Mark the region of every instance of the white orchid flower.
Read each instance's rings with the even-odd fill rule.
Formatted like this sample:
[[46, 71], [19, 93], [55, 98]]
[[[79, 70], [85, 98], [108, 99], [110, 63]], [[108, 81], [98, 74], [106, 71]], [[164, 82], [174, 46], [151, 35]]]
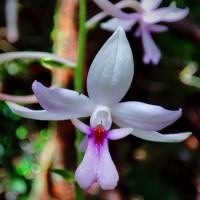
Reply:
[[[87, 85], [88, 97], [75, 91], [61, 88], [47, 88], [37, 81], [34, 82], [32, 87], [35, 95], [43, 110], [32, 110], [22, 106], [7, 101], [7, 104], [14, 113], [27, 118], [43, 120], [64, 120], [71, 119], [75, 126], [87, 135], [82, 146], [87, 145], [86, 155], [76, 172], [76, 179], [82, 188], [89, 188], [93, 182], [98, 182], [103, 189], [111, 189], [116, 186], [118, 179], [118, 174], [110, 156], [108, 148], [108, 139], [119, 139], [131, 134], [135, 136], [146, 140], [164, 142], [179, 142], [187, 138], [192, 133], [166, 134], [161, 134], [157, 132], [177, 120], [181, 115], [181, 109], [174, 111], [167, 110], [159, 106], [151, 105], [139, 102], [119, 102], [124, 96], [129, 88], [133, 77], [133, 58], [130, 46], [123, 29], [120, 26], [107, 41], [100, 50], [96, 56], [89, 70], [87, 81]], [[90, 117], [90, 127], [84, 124], [75, 118], [86, 117]], [[110, 130], [113, 121], [121, 129]]]
[[[143, 63], [147, 64], [151, 62], [156, 65], [160, 61], [161, 53], [159, 49], [155, 43], [151, 35], [152, 32], [163, 32], [168, 30], [167, 26], [155, 24], [161, 22], [175, 22], [180, 20], [184, 18], [188, 14], [189, 10], [188, 8], [183, 9], [177, 8], [175, 2], [172, 2], [169, 7], [158, 8], [162, 1], [163, 0], [142, 0], [139, 2], [135, 0], [127, 0], [121, 1], [114, 5], [107, 0], [93, 0], [103, 11], [93, 17], [87, 21], [86, 26], [88, 27], [95, 23], [99, 21], [108, 15], [114, 17], [104, 23], [100, 23], [102, 28], [110, 31], [114, 31], [118, 26], [122, 26], [126, 31], [130, 31], [133, 26], [137, 23], [139, 24], [139, 27], [136, 29], [135, 36], [141, 37], [144, 51]], [[126, 8], [134, 9], [136, 12], [127, 14], [119, 9]]]

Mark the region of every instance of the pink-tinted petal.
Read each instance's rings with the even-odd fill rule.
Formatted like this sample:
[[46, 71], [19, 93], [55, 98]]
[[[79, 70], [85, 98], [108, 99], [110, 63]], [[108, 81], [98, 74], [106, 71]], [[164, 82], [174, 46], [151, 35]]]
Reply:
[[[119, 2], [112, 6], [116, 6], [114, 7], [122, 9], [123, 8], [124, 8], [128, 7], [126, 8], [131, 8], [135, 10], [135, 9], [138, 10], [142, 10], [141, 6], [140, 6], [139, 2], [127, 0], [124, 0]], [[89, 28], [95, 24], [96, 23], [97, 23], [102, 19], [109, 15], [109, 14], [105, 12], [102, 12], [98, 13], [98, 14], [94, 16], [86, 22], [86, 27]], [[128, 21], [136, 20], [139, 16], [141, 14], [137, 13], [134, 13], [130, 15], [130, 20]], [[124, 26], [123, 27], [125, 30]]]
[[111, 31], [115, 31], [120, 25], [125, 31], [130, 31], [133, 26], [137, 21], [137, 19], [125, 20], [114, 18], [111, 19], [104, 23], [101, 23], [101, 28]]
[[175, 9], [167, 15], [166, 15], [162, 21], [169, 22], [175, 22], [181, 20], [187, 16], [189, 12], [189, 9], [187, 8], [183, 9], [177, 8]]
[[133, 133], [132, 131], [132, 135], [133, 135], [142, 139], [151, 141], [160, 142], [180, 142], [188, 138], [188, 137], [193, 133], [189, 132], [174, 134], [161, 134], [157, 132], [153, 131], [146, 131], [137, 129], [134, 129]]
[[86, 152], [89, 140], [89, 137], [86, 135], [82, 141], [79, 146], [79, 151], [82, 152]]
[[130, 46], [124, 31], [120, 26], [107, 41], [100, 50], [96, 56], [89, 70], [87, 81], [87, 88], [89, 96], [95, 103], [103, 105], [110, 105], [119, 102], [123, 97], [126, 93], [129, 88], [132, 81], [133, 75], [133, 58]]
[[124, 19], [131, 19], [132, 15], [130, 14], [125, 13], [119, 9], [113, 4], [107, 0], [92, 0], [108, 15], [110, 15], [117, 18]]
[[109, 141], [105, 140], [103, 146], [101, 146], [99, 157], [99, 162], [97, 170], [97, 181], [100, 185], [102, 189], [107, 190], [111, 190], [115, 188], [119, 179], [119, 176], [115, 166], [110, 155], [108, 147], [108, 142]]
[[153, 24], [149, 25], [148, 26], [148, 30], [151, 32], [155, 32], [159, 33], [160, 32], [164, 32], [168, 30], [168, 27], [163, 25]]
[[138, 26], [134, 34], [135, 37], [140, 37], [141, 35], [141, 28], [139, 27]]
[[162, 129], [176, 121], [181, 115], [182, 114], [181, 109], [174, 111], [167, 110], [159, 106], [151, 105], [139, 102], [125, 102], [123, 103], [119, 103], [112, 107], [111, 108], [112, 117], [114, 122], [121, 127], [129, 127], [136, 128], [148, 131], [157, 131]]
[[133, 128], [122, 128], [118, 129], [113, 129], [108, 132], [108, 138], [112, 140], [115, 140], [123, 138], [130, 134], [133, 130]]
[[36, 81], [35, 81], [32, 86], [34, 93], [40, 104], [43, 108], [49, 112], [57, 114], [67, 114], [75, 117], [72, 118], [74, 118], [85, 117], [91, 115], [92, 112], [94, 107], [94, 103], [87, 97], [86, 96], [75, 91], [70, 90], [61, 88], [47, 88], [40, 83]]
[[163, 7], [165, 8], [160, 8], [154, 11], [145, 12], [142, 16], [143, 21], [146, 23], [157, 23], [164, 20], [167, 15], [174, 11], [174, 8], [172, 7]]
[[80, 121], [81, 120], [75, 119], [71, 119], [71, 121], [75, 127], [81, 131], [82, 132], [88, 135], [92, 134], [91, 133], [91, 129], [90, 126], [87, 125]]
[[105, 12], [101, 12], [91, 18], [86, 22], [86, 27], [89, 28], [96, 24], [97, 23], [102, 19], [107, 16]]
[[94, 128], [99, 125], [102, 125], [103, 126], [105, 130], [109, 130], [112, 124], [112, 120], [110, 110], [110, 108], [106, 106], [101, 105], [97, 105], [99, 106], [96, 106], [91, 116], [90, 121], [90, 125]]
[[33, 119], [42, 120], [66, 120], [72, 118], [73, 118], [73, 114], [59, 114], [51, 113], [45, 110], [32, 110], [27, 108], [11, 102], [6, 102], [9, 107], [12, 111], [13, 112], [18, 115], [22, 117]]
[[151, 36], [149, 31], [145, 25], [146, 24], [140, 23], [141, 25], [141, 34], [143, 46], [145, 53], [144, 52], [143, 62], [146, 64], [150, 63], [152, 60], [152, 63], [156, 65], [160, 60], [161, 56], [161, 52], [160, 51], [156, 45], [152, 38], [152, 36]]
[[96, 175], [98, 164], [98, 152], [96, 147], [92, 140], [89, 140], [87, 149], [83, 159], [81, 163], [77, 169], [75, 173], [75, 178], [81, 188], [86, 189], [90, 188], [93, 183], [97, 181], [97, 177]]
[[158, 7], [162, 1], [163, 0], [141, 0], [141, 4], [142, 8], [144, 8], [146, 10], [152, 10]]

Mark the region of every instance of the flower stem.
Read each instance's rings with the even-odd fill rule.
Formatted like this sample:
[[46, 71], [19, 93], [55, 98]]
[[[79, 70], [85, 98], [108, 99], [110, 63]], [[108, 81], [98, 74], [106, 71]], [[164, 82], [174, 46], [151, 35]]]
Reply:
[[[83, 74], [84, 58], [85, 54], [86, 36], [86, 29], [85, 25], [86, 21], [86, 0], [79, 0], [79, 42], [79, 43], [78, 64], [77, 64], [75, 76], [75, 90], [82, 93], [83, 91]], [[79, 153], [79, 145], [81, 140], [82, 142], [83, 137], [82, 133], [80, 133], [77, 129], [76, 132], [76, 141], [77, 159], [77, 161], [78, 165], [81, 161], [83, 157], [83, 155], [80, 151]], [[82, 189], [78, 186], [76, 186], [76, 199], [84, 199], [84, 193]]]
[[75, 78], [75, 87], [76, 91], [81, 92], [83, 92], [83, 74], [84, 58], [85, 54], [86, 36], [86, 29], [85, 25], [86, 21], [86, 0], [79, 0], [79, 9], [80, 7], [79, 14], [79, 24], [80, 22], [79, 29], [79, 48], [78, 61], [76, 69]]

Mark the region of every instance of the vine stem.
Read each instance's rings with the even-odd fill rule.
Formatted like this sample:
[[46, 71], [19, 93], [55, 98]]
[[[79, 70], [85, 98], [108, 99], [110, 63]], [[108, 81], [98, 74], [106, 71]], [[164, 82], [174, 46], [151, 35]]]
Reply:
[[[86, 25], [86, 0], [79, 0], [79, 44], [78, 61], [75, 74], [75, 90], [81, 93], [83, 92], [83, 70], [85, 53], [86, 39], [86, 32], [87, 34], [85, 23]], [[79, 165], [83, 157], [83, 152], [82, 154], [79, 150], [79, 145], [83, 138], [83, 136], [81, 132], [77, 130], [76, 131], [76, 142], [75, 142], [77, 153], [77, 162]], [[76, 183], [76, 198], [77, 200], [84, 199], [84, 192]]]

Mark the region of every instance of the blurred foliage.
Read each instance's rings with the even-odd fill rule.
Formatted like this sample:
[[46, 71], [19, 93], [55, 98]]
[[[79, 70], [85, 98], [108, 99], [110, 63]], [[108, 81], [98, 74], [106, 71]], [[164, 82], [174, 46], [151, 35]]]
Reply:
[[[110, 141], [110, 148], [111, 153], [120, 175], [119, 185], [116, 190], [122, 195], [122, 199], [133, 200], [196, 200], [200, 199], [200, 153], [199, 145], [200, 135], [200, 93], [199, 88], [187, 85], [181, 82], [179, 78], [181, 72], [188, 64], [195, 62], [198, 67], [200, 63], [199, 48], [200, 44], [180, 33], [169, 30], [168, 32], [154, 35], [156, 42], [161, 50], [162, 54], [162, 58], [159, 66], [143, 66], [142, 59], [143, 52], [140, 40], [133, 37], [133, 32], [126, 33], [134, 53], [135, 67], [135, 76], [131, 87], [124, 100], [135, 100], [162, 106], [171, 109], [183, 108], [183, 116], [177, 122], [163, 130], [162, 133], [173, 133], [185, 131], [193, 131], [193, 136], [186, 141], [178, 144], [167, 144], [144, 141], [134, 137], [130, 136], [119, 141]], [[52, 137], [52, 133], [48, 130], [48, 123], [20, 118], [12, 113], [4, 102], [0, 102], [0, 199], [5, 199], [12, 200], [16, 199], [23, 200], [28, 200], [28, 195], [31, 189], [35, 175], [39, 173], [41, 168], [38, 162], [38, 157], [46, 143]], [[24, 50], [51, 51], [52, 43], [50, 36], [53, 29], [53, 19], [56, 6], [56, 2], [47, 0], [21, 0], [19, 3], [19, 22], [20, 38], [18, 42], [12, 46], [19, 50]], [[0, 65], [0, 85], [3, 92], [20, 95], [31, 94], [31, 84], [36, 79], [46, 85], [50, 85], [51, 79], [51, 74], [50, 70], [43, 68], [40, 62], [32, 62], [24, 60], [5, 63]], [[97, 26], [95, 30], [88, 32], [87, 53], [88, 67], [96, 53], [111, 33], [102, 30]], [[191, 10], [187, 20], [198, 25], [200, 21], [199, 4], [199, 0], [177, 0], [177, 6], [183, 7], [187, 6]], [[5, 1], [0, 1], [0, 40], [5, 40], [5, 18], [4, 7]], [[88, 1], [88, 18], [100, 10], [90, 1]], [[53, 172], [58, 174], [67, 179], [73, 180], [72, 174], [67, 171], [60, 171], [55, 168]], [[103, 199], [97, 191], [97, 195], [89, 195], [88, 199]], [[164, 0], [162, 5], [169, 5], [170, 1]], [[200, 77], [200, 71], [196, 70], [195, 76]], [[0, 48], [3, 53], [3, 48], [0, 41]], [[45, 64], [53, 65], [47, 62]]]

